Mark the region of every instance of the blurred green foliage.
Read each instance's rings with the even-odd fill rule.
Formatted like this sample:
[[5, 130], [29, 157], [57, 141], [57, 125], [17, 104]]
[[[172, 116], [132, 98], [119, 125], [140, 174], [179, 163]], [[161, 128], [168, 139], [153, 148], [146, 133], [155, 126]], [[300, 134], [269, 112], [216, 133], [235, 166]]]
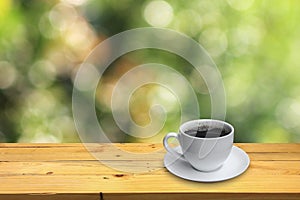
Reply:
[[[169, 28], [184, 33], [200, 43], [209, 53], [217, 65], [222, 75], [227, 95], [227, 111], [226, 120], [236, 127], [236, 142], [300, 142], [300, 68], [299, 64], [300, 40], [300, 3], [295, 0], [256, 1], [252, 0], [202, 1], [194, 1], [156, 0], [152, 1], [114, 0], [75, 0], [49, 1], [27, 0], [20, 1], [6, 0], [0, 2], [0, 142], [80, 142], [76, 132], [71, 110], [73, 80], [79, 65], [95, 45], [113, 35], [132, 28], [152, 26]], [[124, 135], [115, 124], [109, 106], [113, 86], [122, 75], [137, 65], [150, 62], [162, 63], [172, 67], [184, 75], [191, 83], [198, 95], [202, 118], [210, 118], [210, 106], [209, 95], [205, 86], [198, 88], [195, 82], [201, 81], [201, 77], [195, 77], [191, 66], [184, 60], [175, 55], [157, 50], [144, 50], [131, 53], [120, 58], [112, 64], [98, 88], [96, 99], [97, 111], [100, 122], [111, 135], [112, 141], [136, 141], [136, 139]], [[140, 125], [146, 125], [150, 119], [148, 115], [149, 105], [144, 96], [159, 99], [161, 93], [167, 92], [155, 86], [145, 86], [136, 91], [143, 95], [133, 95], [130, 106], [132, 118]], [[177, 131], [180, 114], [176, 106], [168, 114], [168, 119], [161, 134], [152, 140], [159, 141], [167, 131]]]

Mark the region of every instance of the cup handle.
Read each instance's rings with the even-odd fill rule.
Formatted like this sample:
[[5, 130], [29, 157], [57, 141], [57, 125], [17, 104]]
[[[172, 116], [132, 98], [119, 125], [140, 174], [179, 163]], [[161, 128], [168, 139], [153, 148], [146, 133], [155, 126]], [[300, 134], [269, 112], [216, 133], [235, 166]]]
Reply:
[[174, 138], [178, 140], [179, 142], [178, 135], [178, 134], [174, 132], [171, 132], [169, 133], [165, 136], [163, 140], [163, 144], [166, 150], [170, 153], [178, 157], [184, 156], [182, 155], [184, 154], [180, 153], [173, 148], [170, 147], [168, 143], [168, 139], [170, 138]]

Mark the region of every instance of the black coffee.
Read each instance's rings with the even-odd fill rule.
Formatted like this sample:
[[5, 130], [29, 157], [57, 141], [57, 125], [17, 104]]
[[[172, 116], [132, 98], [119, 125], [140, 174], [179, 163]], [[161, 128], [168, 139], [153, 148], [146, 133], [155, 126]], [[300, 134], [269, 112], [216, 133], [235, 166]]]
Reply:
[[198, 127], [197, 129], [193, 129], [185, 131], [185, 133], [191, 136], [197, 137], [200, 138], [211, 138], [222, 137], [228, 135], [230, 133], [230, 129], [215, 127]]

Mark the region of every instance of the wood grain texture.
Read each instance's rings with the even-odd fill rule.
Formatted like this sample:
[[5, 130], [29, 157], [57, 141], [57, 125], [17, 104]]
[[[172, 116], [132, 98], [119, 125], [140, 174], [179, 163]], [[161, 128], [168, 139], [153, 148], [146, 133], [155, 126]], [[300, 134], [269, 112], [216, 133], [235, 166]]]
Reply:
[[161, 144], [132, 143], [128, 144], [88, 144], [87, 148], [102, 159], [103, 163], [131, 170], [150, 169], [142, 173], [133, 173], [118, 171], [104, 165], [92, 156], [82, 144], [0, 144], [0, 199], [31, 199], [35, 200], [42, 199], [123, 199], [163, 199], [167, 198], [176, 199], [193, 199], [197, 198], [214, 199], [253, 199], [257, 198], [270, 199], [300, 199], [300, 144], [234, 144], [247, 152], [251, 160], [249, 169], [242, 175], [231, 180], [215, 183], [198, 183], [181, 179], [169, 173], [163, 166], [163, 159], [165, 152]]

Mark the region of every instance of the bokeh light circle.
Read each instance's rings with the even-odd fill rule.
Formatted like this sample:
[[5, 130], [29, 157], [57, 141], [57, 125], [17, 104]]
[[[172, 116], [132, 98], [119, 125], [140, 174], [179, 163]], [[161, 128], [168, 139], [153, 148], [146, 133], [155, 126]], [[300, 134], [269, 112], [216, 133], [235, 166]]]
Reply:
[[[163, 166], [149, 166], [146, 159], [144, 164], [141, 158], [157, 156], [160, 157], [165, 150], [161, 149], [149, 153], [131, 152], [123, 150], [112, 143], [98, 121], [95, 108], [95, 96], [97, 85], [101, 78], [104, 72], [116, 59], [125, 54], [136, 50], [147, 49], [155, 49], [167, 51], [181, 57], [190, 63], [201, 76], [206, 84], [210, 95], [211, 105], [211, 118], [215, 119], [224, 120], [226, 113], [225, 92], [221, 76], [216, 66], [210, 57], [200, 44], [187, 36], [169, 29], [155, 28], [139, 28], [126, 31], [113, 36], [105, 40], [95, 47], [80, 67], [76, 75], [74, 82], [72, 101], [73, 114], [75, 123], [80, 139], [91, 154], [102, 163], [110, 167], [120, 171], [137, 173], [157, 170]], [[181, 123], [193, 119], [200, 118], [199, 110], [195, 93], [191, 92], [191, 97], [192, 103], [189, 109], [186, 109], [186, 118], [181, 119]], [[91, 143], [106, 143], [107, 148], [102, 148], [100, 152], [94, 149], [98, 146], [88, 144]], [[166, 66], [156, 64], [161, 70], [171, 70]], [[135, 159], [139, 161], [138, 165], [134, 163], [130, 164], [126, 161]], [[111, 162], [116, 159], [116, 154], [123, 159], [119, 162]], [[169, 88], [173, 93], [177, 93], [176, 89]], [[138, 84], [137, 87], [147, 83], [147, 81]], [[157, 83], [167, 87], [167, 85], [158, 81]], [[127, 164], [120, 165], [121, 161]], [[141, 72], [146, 69], [140, 68]], [[159, 109], [160, 113], [164, 109]], [[114, 105], [118, 106], [116, 101]]]

